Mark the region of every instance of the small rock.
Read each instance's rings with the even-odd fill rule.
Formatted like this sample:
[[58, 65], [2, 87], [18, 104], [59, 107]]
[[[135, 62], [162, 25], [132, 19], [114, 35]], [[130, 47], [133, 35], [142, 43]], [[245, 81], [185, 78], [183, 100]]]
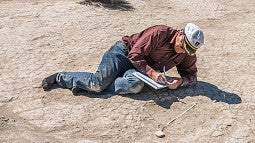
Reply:
[[220, 131], [216, 130], [216, 132], [215, 130], [211, 136], [216, 137], [222, 136], [224, 134]]
[[164, 132], [160, 131], [156, 131], [158, 132], [155, 132], [155, 135], [160, 138], [166, 137], [165, 136]]
[[135, 125], [134, 128], [135, 129], [139, 129], [142, 128], [138, 125]]
[[148, 120], [154, 120], [154, 118], [153, 117], [149, 117]]

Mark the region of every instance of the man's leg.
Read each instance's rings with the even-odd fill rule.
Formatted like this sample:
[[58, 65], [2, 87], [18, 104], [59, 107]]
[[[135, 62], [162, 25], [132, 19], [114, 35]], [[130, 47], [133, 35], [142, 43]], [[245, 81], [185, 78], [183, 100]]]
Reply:
[[128, 52], [125, 45], [121, 42], [120, 41], [115, 44], [105, 53], [99, 66], [96, 72], [95, 73], [83, 72], [62, 72], [58, 74], [56, 78], [56, 82], [61, 86], [67, 88], [78, 88], [90, 91], [99, 92], [103, 90], [116, 79], [117, 76], [121, 75], [128, 69], [133, 68], [132, 64], [127, 57]]
[[130, 94], [134, 93], [135, 94], [141, 92], [141, 90], [142, 90], [144, 86], [144, 82], [139, 79], [132, 74], [134, 71], [135, 73], [135, 69], [131, 69], [127, 70], [124, 74], [123, 77], [118, 77], [115, 81], [110, 87], [110, 89], [111, 87], [113, 91], [114, 89], [115, 94]]

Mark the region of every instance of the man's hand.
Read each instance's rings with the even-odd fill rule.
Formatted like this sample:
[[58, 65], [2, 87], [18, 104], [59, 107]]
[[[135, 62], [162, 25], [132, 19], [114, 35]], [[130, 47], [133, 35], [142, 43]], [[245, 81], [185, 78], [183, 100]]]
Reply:
[[155, 81], [158, 83], [166, 85], [164, 84], [166, 84], [169, 89], [176, 89], [181, 85], [183, 81], [182, 78], [174, 77], [167, 77], [162, 73], [160, 73], [152, 69], [153, 70], [148, 71], [147, 74], [150, 77]]
[[148, 71], [147, 74], [150, 78], [151, 78], [156, 82], [162, 84], [166, 84], [167, 83], [167, 79], [163, 73], [160, 73], [152, 69], [153, 70]]
[[171, 89], [176, 89], [181, 85], [183, 81], [182, 78], [172, 77], [170, 82], [169, 80], [167, 83], [168, 88]]
[[156, 78], [156, 82], [162, 84], [167, 84], [168, 82], [166, 77], [163, 73], [159, 73]]

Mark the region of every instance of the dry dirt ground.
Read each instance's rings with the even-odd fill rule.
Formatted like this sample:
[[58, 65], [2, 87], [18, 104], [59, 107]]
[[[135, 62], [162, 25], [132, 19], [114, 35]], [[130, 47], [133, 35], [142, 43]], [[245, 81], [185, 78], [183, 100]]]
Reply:
[[[131, 142], [156, 143], [175, 142], [182, 143], [205, 142], [213, 143], [217, 142], [236, 143], [255, 143], [255, 137], [255, 54], [254, 45], [255, 39], [255, 0], [191, 0], [187, 1], [177, 0], [129, 0], [127, 4], [94, 6], [79, 4], [74, 0], [0, 0], [0, 134], [0, 142], [43, 142], [65, 142], [92, 143], [117, 142], [124, 143]], [[162, 90], [157, 92], [146, 86], [141, 94], [123, 96], [119, 95], [111, 96], [107, 94], [93, 95], [83, 92], [79, 96], [75, 96], [67, 89], [58, 88], [48, 92], [43, 91], [39, 86], [43, 78], [50, 74], [61, 71], [95, 71], [104, 52], [113, 44], [122, 37], [142, 30], [152, 25], [161, 24], [169, 25], [178, 28], [184, 27], [187, 22], [193, 22], [200, 26], [205, 32], [205, 46], [198, 51], [198, 84], [192, 88], [183, 88], [173, 91]], [[167, 135], [163, 138], [158, 138], [153, 134], [169, 121], [180, 114], [194, 103], [198, 103], [195, 107], [169, 125], [163, 132]], [[177, 75], [174, 68], [167, 74]]]

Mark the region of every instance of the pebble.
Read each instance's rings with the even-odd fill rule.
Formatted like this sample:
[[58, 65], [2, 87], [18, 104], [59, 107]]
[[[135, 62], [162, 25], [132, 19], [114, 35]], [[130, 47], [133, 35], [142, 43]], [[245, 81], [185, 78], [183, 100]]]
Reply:
[[154, 118], [153, 117], [149, 117], [148, 120], [154, 120]]
[[165, 136], [164, 132], [160, 131], [156, 131], [155, 134], [157, 137], [161, 138], [165, 137]]
[[217, 130], [213, 132], [211, 136], [214, 137], [218, 137], [223, 135], [224, 134], [220, 131]]

